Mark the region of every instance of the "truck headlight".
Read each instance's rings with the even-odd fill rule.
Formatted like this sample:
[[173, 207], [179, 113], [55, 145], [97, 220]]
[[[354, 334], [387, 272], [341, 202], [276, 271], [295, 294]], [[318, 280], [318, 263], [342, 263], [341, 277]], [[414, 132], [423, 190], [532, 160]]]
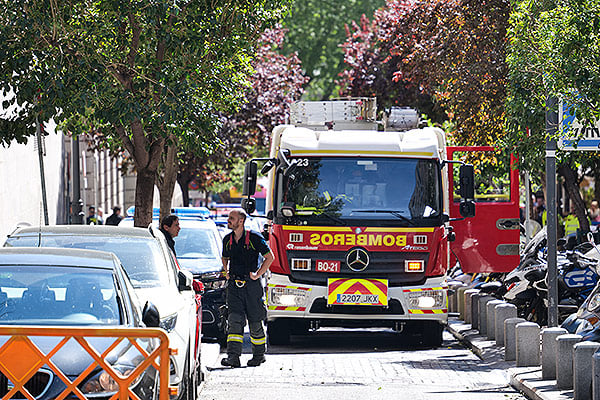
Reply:
[[292, 288], [282, 287], [270, 287], [269, 292], [268, 301], [269, 305], [278, 306], [305, 306], [308, 295], [308, 290]]
[[437, 290], [428, 290], [424, 291], [412, 292], [408, 293], [408, 300], [410, 308], [436, 308], [443, 307], [445, 302], [445, 291]]

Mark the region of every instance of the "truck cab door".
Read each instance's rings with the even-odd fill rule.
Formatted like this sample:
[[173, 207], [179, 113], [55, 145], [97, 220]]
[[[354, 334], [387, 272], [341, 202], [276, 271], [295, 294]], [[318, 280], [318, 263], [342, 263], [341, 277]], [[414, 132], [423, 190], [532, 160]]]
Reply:
[[[450, 244], [451, 250], [451, 266], [458, 257], [463, 273], [474, 273], [509, 272], [519, 265], [520, 226], [519, 211], [519, 177], [518, 170], [507, 167], [502, 173], [487, 173], [485, 156], [481, 165], [475, 165], [475, 198], [476, 206], [475, 217], [450, 222], [456, 236], [456, 240]], [[461, 218], [459, 211], [460, 200], [455, 173], [458, 169], [457, 164], [449, 164], [448, 173], [450, 201], [449, 206], [449, 213], [451, 218]], [[463, 147], [447, 147], [447, 154], [448, 160], [458, 160], [467, 153], [480, 153], [489, 152], [492, 159], [494, 147], [484, 146], [465, 146]], [[516, 164], [516, 159], [511, 155], [510, 165]]]

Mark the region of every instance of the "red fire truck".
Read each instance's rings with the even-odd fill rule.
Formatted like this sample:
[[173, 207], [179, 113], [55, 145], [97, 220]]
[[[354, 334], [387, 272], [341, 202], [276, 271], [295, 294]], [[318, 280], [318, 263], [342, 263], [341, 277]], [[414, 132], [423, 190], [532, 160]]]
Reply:
[[[268, 174], [270, 183], [266, 209], [271, 224], [268, 230], [269, 244], [275, 256], [267, 286], [268, 336], [271, 344], [286, 344], [292, 334], [300, 334], [323, 326], [366, 327], [380, 326], [419, 333], [426, 345], [437, 346], [441, 344], [443, 327], [447, 320], [447, 272], [450, 261], [450, 241], [459, 245], [453, 253], [467, 272], [512, 270], [518, 263], [518, 198], [511, 194], [499, 202], [506, 206], [501, 219], [492, 211], [497, 199], [478, 204], [479, 217], [475, 218], [474, 167], [448, 158], [454, 150], [447, 148], [444, 132], [436, 127], [418, 128], [418, 114], [411, 109], [393, 109], [383, 123], [376, 121], [376, 102], [371, 97], [350, 100], [295, 103], [291, 109], [291, 124], [276, 127], [273, 132], [269, 158], [252, 160], [246, 164], [243, 207], [251, 213], [255, 204], [252, 198], [257, 178], [258, 162], [262, 162], [261, 174]], [[459, 189], [454, 196], [453, 167], [459, 163]], [[488, 151], [492, 148], [460, 149], [456, 151]], [[489, 250], [499, 245], [501, 250], [490, 255]]]

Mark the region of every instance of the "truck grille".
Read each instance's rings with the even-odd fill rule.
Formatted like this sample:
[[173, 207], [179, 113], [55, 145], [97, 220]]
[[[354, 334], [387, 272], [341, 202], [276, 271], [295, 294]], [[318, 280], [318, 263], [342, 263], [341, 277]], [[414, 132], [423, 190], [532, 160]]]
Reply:
[[[375, 278], [388, 279], [388, 285], [392, 287], [424, 284], [425, 280], [425, 272], [419, 273], [408, 273], [404, 272], [405, 264], [405, 260], [424, 260], [426, 271], [429, 253], [384, 252], [369, 252], [370, 261], [368, 266], [363, 271], [357, 272], [350, 269], [346, 263], [346, 251], [318, 251], [320, 252], [293, 250], [295, 251], [287, 251], [288, 265], [291, 265], [292, 258], [303, 259], [311, 259], [311, 268], [307, 271], [291, 270], [290, 280], [296, 283], [326, 286], [328, 277], [352, 278]], [[324, 273], [315, 271], [316, 260], [340, 261], [340, 273]]]
[[[36, 398], [43, 394], [51, 384], [52, 376], [52, 372], [45, 370], [39, 370], [25, 385], [25, 387], [30, 394]], [[0, 397], [5, 396], [13, 387], [12, 383], [9, 384], [7, 377], [4, 374], [0, 373]], [[21, 392], [18, 392], [11, 397], [13, 399], [27, 399]]]

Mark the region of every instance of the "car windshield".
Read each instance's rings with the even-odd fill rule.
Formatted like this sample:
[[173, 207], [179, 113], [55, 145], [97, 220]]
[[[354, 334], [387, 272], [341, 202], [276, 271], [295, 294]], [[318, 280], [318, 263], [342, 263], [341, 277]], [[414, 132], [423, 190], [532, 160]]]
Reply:
[[175, 249], [177, 254], [177, 258], [220, 258], [220, 256], [213, 231], [208, 229], [187, 228], [183, 227], [180, 231], [175, 240]]
[[[105, 251], [114, 253], [120, 260], [127, 274], [135, 288], [163, 286], [169, 282], [168, 270], [159, 245], [154, 239], [118, 236], [84, 235], [75, 236], [67, 235], [46, 235], [42, 235], [41, 247], [78, 248]], [[38, 247], [38, 236], [22, 236], [16, 235], [7, 239], [6, 245], [16, 247]]]
[[435, 160], [384, 158], [341, 158], [315, 158], [299, 159], [291, 173], [283, 180], [282, 203], [293, 203], [299, 216], [333, 216], [340, 219], [359, 219], [366, 220], [395, 219], [402, 220], [440, 216], [442, 206], [439, 179], [439, 163]]
[[94, 268], [66, 267], [39, 265], [16, 266], [12, 265], [0, 265], [0, 324], [48, 325], [91, 325], [95, 324], [118, 325], [123, 320], [118, 306], [116, 289], [112, 271]]

